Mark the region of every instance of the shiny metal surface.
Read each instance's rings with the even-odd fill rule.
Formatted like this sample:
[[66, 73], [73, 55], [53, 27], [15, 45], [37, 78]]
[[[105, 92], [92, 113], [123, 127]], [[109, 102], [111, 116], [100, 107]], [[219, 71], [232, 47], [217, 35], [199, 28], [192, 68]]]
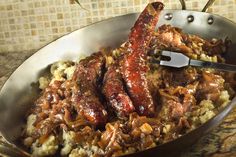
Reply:
[[[39, 77], [49, 65], [58, 60], [77, 60], [80, 56], [89, 55], [103, 47], [116, 47], [126, 40], [130, 29], [139, 15], [135, 13], [109, 19], [83, 28], [64, 36], [44, 47], [37, 52], [28, 59], [19, 67], [15, 71], [5, 83], [0, 92], [0, 131], [7, 140], [12, 143], [16, 143], [16, 140], [20, 135], [25, 119], [24, 115], [30, 107], [37, 96], [38, 92], [35, 87]], [[163, 24], [170, 24], [174, 26], [182, 28], [185, 32], [199, 35], [205, 38], [219, 38], [224, 39], [227, 37], [232, 40], [232, 45], [229, 50], [230, 52], [225, 56], [227, 61], [232, 64], [236, 64], [236, 25], [228, 20], [219, 16], [207, 13], [191, 11], [171, 10], [166, 10], [162, 12], [160, 20], [157, 27]], [[132, 155], [139, 156], [148, 155], [155, 153], [164, 154], [170, 150], [180, 150], [192, 144], [204, 134], [222, 121], [222, 120], [235, 105], [236, 99], [235, 99], [225, 107], [220, 113], [203, 125], [178, 139], [143, 152], [137, 153]], [[189, 23], [186, 18], [191, 14], [195, 20]], [[166, 20], [165, 15], [167, 14], [172, 14], [172, 18], [170, 20]], [[214, 21], [211, 25], [208, 22], [209, 17], [213, 17]]]
[[6, 142], [0, 140], [0, 155], [2, 154], [7, 155], [11, 157], [30, 157], [31, 155], [23, 150], [13, 145]]
[[221, 63], [212, 62], [199, 60], [191, 59], [187, 56], [181, 53], [170, 51], [162, 51], [161, 54], [161, 56], [167, 57], [170, 59], [166, 60], [161, 59], [159, 60], [153, 59], [152, 62], [160, 65], [167, 66], [171, 67], [180, 68], [188, 66], [192, 66], [204, 68], [210, 68], [223, 71], [236, 72], [236, 65]]

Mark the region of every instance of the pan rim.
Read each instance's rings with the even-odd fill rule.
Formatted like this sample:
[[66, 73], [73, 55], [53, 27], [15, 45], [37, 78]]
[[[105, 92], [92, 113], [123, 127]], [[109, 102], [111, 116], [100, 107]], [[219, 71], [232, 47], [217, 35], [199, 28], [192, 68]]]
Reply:
[[[36, 54], [43, 50], [44, 48], [62, 38], [69, 35], [75, 33], [73, 32], [79, 31], [103, 22], [106, 21], [114, 20], [114, 19], [123, 17], [126, 16], [137, 15], [140, 13], [129, 13], [131, 14], [127, 14], [119, 16], [113, 17], [100, 21], [90, 24], [86, 26], [84, 26], [71, 32], [67, 33], [60, 37], [52, 41], [51, 41], [37, 50], [29, 56], [28, 57], [28, 58], [23, 61], [19, 66], [15, 68], [7, 78], [6, 81], [4, 81], [3, 85], [0, 90], [0, 97], [3, 90], [8, 81], [15, 72], [16, 71], [28, 60]], [[226, 18], [219, 15], [214, 14], [210, 13], [201, 12], [197, 11], [181, 10], [178, 10], [166, 9], [165, 12], [171, 12], [173, 13], [178, 12], [182, 11], [180, 12], [196, 13], [200, 13], [212, 16], [215, 16], [220, 18], [223, 20], [225, 20], [230, 23], [236, 27], [236, 23]], [[198, 129], [199, 128], [209, 122], [213, 120], [218, 114], [212, 118], [205, 123], [203, 124], [197, 128], [191, 131], [191, 132]], [[234, 99], [229, 103], [228, 103], [224, 109], [225, 109], [230, 106], [234, 107], [233, 101], [236, 97], [234, 97]], [[166, 143], [159, 145], [153, 148], [156, 148], [174, 141], [176, 140], [173, 140]], [[145, 149], [144, 151], [140, 151], [142, 152], [146, 151]], [[221, 110], [219, 113], [222, 112]], [[3, 136], [5, 139], [4, 135]], [[179, 139], [178, 137], [177, 139]], [[137, 153], [139, 153], [138, 151]]]

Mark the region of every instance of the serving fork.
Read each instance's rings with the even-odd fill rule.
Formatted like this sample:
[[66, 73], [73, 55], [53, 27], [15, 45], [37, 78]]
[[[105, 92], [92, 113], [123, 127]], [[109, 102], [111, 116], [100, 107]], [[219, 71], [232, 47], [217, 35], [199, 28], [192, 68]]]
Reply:
[[161, 57], [162, 59], [164, 55], [165, 58], [169, 58], [169, 60], [160, 59], [160, 60], [152, 58], [151, 61], [152, 63], [156, 63], [160, 65], [172, 67], [179, 68], [189, 66], [193, 66], [205, 68], [211, 68], [224, 71], [236, 72], [236, 65], [226, 64], [222, 63], [218, 63], [206, 61], [191, 59], [187, 56], [181, 53], [174, 52], [170, 51], [162, 51], [161, 53]]

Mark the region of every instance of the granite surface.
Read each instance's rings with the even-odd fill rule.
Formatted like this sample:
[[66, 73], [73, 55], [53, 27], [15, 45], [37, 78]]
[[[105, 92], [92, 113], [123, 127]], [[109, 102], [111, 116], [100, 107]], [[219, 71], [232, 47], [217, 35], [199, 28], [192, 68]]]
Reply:
[[[203, 137], [195, 144], [185, 151], [181, 153], [181, 157], [200, 157], [204, 156], [215, 157], [236, 157], [236, 109], [234, 109], [225, 119], [221, 124], [209, 133]], [[0, 88], [1, 88], [3, 84], [13, 71], [26, 59], [34, 52], [30, 51], [27, 51], [29, 52], [24, 52], [4, 53], [0, 53]]]

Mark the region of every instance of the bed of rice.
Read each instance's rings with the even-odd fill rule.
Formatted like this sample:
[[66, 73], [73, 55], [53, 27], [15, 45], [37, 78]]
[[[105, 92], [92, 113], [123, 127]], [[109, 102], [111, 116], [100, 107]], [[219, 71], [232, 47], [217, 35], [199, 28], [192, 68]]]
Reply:
[[[40, 144], [38, 140], [33, 142], [32, 138], [30, 137], [36, 129], [34, 125], [33, 125], [36, 120], [36, 115], [30, 114], [27, 119], [27, 124], [25, 128], [25, 133], [27, 136], [24, 140], [24, 145], [30, 148], [32, 152], [33, 156], [46, 156], [58, 154], [62, 156], [67, 156], [74, 157], [79, 156], [83, 157], [90, 156], [104, 156], [104, 149], [96, 145], [92, 145], [85, 142], [80, 144], [75, 143], [76, 133], [73, 131], [68, 130], [63, 132], [59, 139], [59, 137], [52, 134], [47, 139], [43, 144]], [[186, 132], [188, 132], [195, 128], [204, 123], [216, 115], [220, 108], [224, 107], [228, 103], [230, 102], [230, 96], [227, 90], [221, 91], [219, 99], [220, 105], [216, 105], [210, 100], [202, 100], [199, 104], [197, 108], [192, 111], [189, 115], [189, 119], [193, 122]], [[71, 78], [73, 73], [75, 69], [75, 64], [70, 61], [59, 61], [51, 65], [50, 71], [50, 75], [40, 77], [39, 82], [39, 88], [43, 90], [51, 83], [57, 80], [64, 81]], [[154, 130], [156, 129], [149, 121], [144, 119], [137, 125], [137, 129], [132, 131], [137, 133], [135, 134], [139, 134], [141, 140], [149, 140], [150, 136], [152, 138], [156, 136], [152, 135], [157, 132], [166, 135], [170, 132], [172, 128], [172, 124], [165, 123], [161, 129], [162, 130]], [[117, 151], [113, 156], [120, 155], [129, 154], [138, 151], [137, 148], [131, 147], [127, 147], [126, 150]], [[161, 143], [158, 138], [154, 140], [150, 140], [150, 143], [143, 148], [147, 149], [153, 147]], [[217, 62], [217, 58], [213, 56], [201, 55], [202, 60]], [[106, 130], [111, 130], [115, 127], [114, 123], [107, 123]], [[95, 132], [88, 127], [86, 127], [81, 130], [90, 134]], [[89, 138], [91, 137], [88, 135], [83, 135]], [[98, 135], [101, 136], [101, 131]], [[162, 142], [169, 141], [167, 140]], [[132, 115], [135, 117], [136, 115]]]

